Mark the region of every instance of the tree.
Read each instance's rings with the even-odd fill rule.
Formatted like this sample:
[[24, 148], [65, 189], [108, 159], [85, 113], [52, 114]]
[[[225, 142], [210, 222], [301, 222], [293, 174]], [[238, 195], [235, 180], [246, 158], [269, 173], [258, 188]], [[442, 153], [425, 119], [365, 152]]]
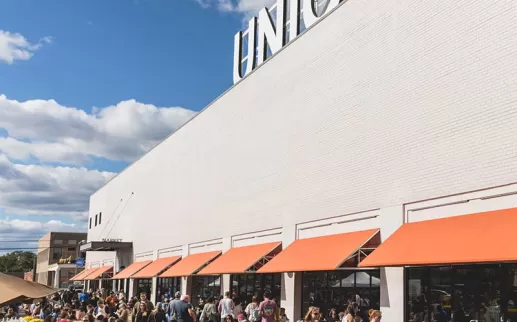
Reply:
[[13, 272], [26, 272], [31, 270], [34, 266], [34, 261], [36, 260], [36, 256], [33, 252], [25, 251], [17, 251], [9, 253], [0, 256], [0, 272], [4, 273]]

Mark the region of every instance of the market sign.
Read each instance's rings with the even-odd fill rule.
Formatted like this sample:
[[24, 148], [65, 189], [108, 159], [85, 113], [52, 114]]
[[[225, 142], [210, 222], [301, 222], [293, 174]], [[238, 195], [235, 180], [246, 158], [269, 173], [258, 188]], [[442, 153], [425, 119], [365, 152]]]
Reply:
[[72, 258], [72, 256], [71, 256], [67, 258], [62, 258], [58, 260], [58, 264], [70, 264], [75, 262]]
[[[300, 16], [306, 29], [313, 25], [327, 13], [339, 5], [342, 0], [329, 0], [323, 13], [318, 13], [318, 0], [277, 0], [276, 9], [276, 19], [274, 23], [269, 8], [264, 8], [259, 12], [258, 19], [254, 17], [248, 21], [248, 30], [236, 32], [234, 39], [233, 83], [236, 83], [266, 60], [269, 51], [272, 55], [277, 52], [290, 41], [297, 37], [300, 32]], [[243, 58], [243, 44], [246, 37], [247, 41], [247, 54]], [[244, 63], [246, 63], [246, 68], [243, 70]], [[289, 11], [289, 17], [286, 16]]]
[[122, 241], [122, 239], [111, 239], [103, 238], [102, 241], [103, 242], [117, 243], [121, 243]]

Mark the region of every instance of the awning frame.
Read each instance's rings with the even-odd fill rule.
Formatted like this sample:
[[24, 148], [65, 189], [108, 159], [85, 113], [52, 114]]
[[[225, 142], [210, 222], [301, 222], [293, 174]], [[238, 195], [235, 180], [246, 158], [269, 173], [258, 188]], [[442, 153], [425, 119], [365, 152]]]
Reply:
[[257, 270], [261, 267], [268, 263], [270, 260], [276, 256], [276, 254], [272, 255], [269, 254], [262, 257], [257, 261], [249, 268], [244, 272], [247, 273], [256, 273]]
[[380, 237], [380, 229], [375, 233], [371, 235], [360, 247], [349, 255], [336, 269], [337, 270], [343, 269], [345, 264], [350, 261], [356, 259], [355, 266], [354, 264], [353, 268], [357, 269], [360, 262], [366, 258], [370, 254], [379, 246], [381, 242]]

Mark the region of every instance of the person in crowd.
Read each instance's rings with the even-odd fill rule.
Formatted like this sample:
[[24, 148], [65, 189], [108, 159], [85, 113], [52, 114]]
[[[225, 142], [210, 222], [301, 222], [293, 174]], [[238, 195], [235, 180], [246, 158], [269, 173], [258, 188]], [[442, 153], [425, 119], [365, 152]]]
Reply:
[[350, 305], [349, 305], [345, 311], [345, 315], [343, 320], [341, 321], [344, 322], [354, 322], [355, 312], [355, 311], [352, 304]]
[[304, 321], [307, 322], [324, 322], [325, 320], [321, 315], [319, 307], [311, 306], [308, 310], [304, 318]]
[[286, 314], [285, 309], [286, 308], [280, 308], [280, 322], [289, 322], [289, 319]]
[[244, 311], [247, 316], [249, 321], [252, 322], [257, 322], [261, 319], [259, 309], [258, 297], [257, 296], [253, 296], [251, 301], [246, 307]]
[[222, 319], [224, 322], [234, 322], [233, 319], [232, 315], [228, 315]]
[[153, 322], [168, 322], [166, 316], [163, 306], [161, 302], [158, 302], [155, 309], [152, 313], [151, 320]]
[[371, 309], [370, 311], [369, 309], [369, 321], [372, 322], [380, 322], [382, 317], [382, 315], [381, 311], [377, 310], [375, 310]]
[[233, 311], [234, 307], [234, 303], [232, 299], [230, 297], [230, 292], [226, 291], [223, 299], [219, 301], [218, 307], [218, 311], [220, 314], [222, 318], [222, 322], [225, 322], [228, 315], [232, 316]]
[[119, 307], [117, 314], [119, 318], [119, 320], [123, 320], [125, 322], [129, 322], [129, 311], [126, 305], [127, 304], [122, 303]]
[[199, 321], [204, 307], [204, 300], [203, 298], [199, 298], [198, 305], [197, 304], [194, 311], [195, 311], [197, 321]]
[[180, 300], [181, 296], [181, 294], [180, 292], [176, 292], [173, 300], [169, 302], [169, 307], [168, 305], [167, 313], [169, 316], [169, 321], [172, 322], [176, 322], [177, 320], [177, 315], [175, 309], [175, 307]]
[[218, 318], [218, 312], [216, 306], [214, 302], [214, 298], [213, 297], [209, 297], [204, 305], [203, 310], [200, 317], [200, 322], [219, 322], [221, 318]]
[[62, 322], [73, 322], [70, 320], [70, 316], [67, 310], [63, 310], [60, 315], [59, 321]]
[[177, 321], [180, 322], [196, 322], [196, 316], [191, 304], [190, 303], [190, 298], [188, 295], [185, 295], [181, 296], [180, 301], [176, 304], [175, 309], [177, 316]]
[[118, 301], [118, 299], [114, 292], [112, 291], [108, 297], [106, 297], [105, 302], [107, 304], [108, 308], [107, 313], [111, 315], [112, 314], [116, 312], [116, 308]]
[[237, 321], [240, 322], [249, 322], [245, 315], [246, 314], [242, 314], [242, 313], [237, 316]]
[[338, 314], [337, 309], [334, 307], [330, 309], [328, 317], [327, 321], [328, 320], [330, 322], [337, 322], [341, 321]]
[[[147, 309], [147, 313], [149, 314], [154, 310], [154, 306], [152, 302], [147, 299], [147, 295], [145, 292], [141, 292], [140, 295], [140, 304], [144, 303], [146, 305]], [[133, 310], [133, 315], [137, 315], [142, 306], [135, 303], [135, 306]]]
[[278, 307], [275, 301], [271, 300], [272, 296], [270, 291], [266, 290], [264, 293], [264, 299], [259, 305], [259, 313], [262, 319], [261, 321], [264, 322], [275, 322], [275, 315], [276, 315], [278, 311]]
[[83, 318], [86, 314], [86, 308], [80, 307], [82, 308], [77, 309], [76, 312], [75, 317], [76, 321], [82, 321]]
[[106, 320], [109, 316], [109, 314], [108, 309], [105, 304], [103, 300], [101, 299], [102, 300], [98, 300], [97, 305], [94, 312], [96, 317], [99, 315], [102, 315]]
[[7, 311], [7, 314], [5, 316], [6, 319], [15, 319], [17, 317], [15, 313], [13, 308], [11, 307], [9, 307]]
[[234, 297], [233, 300], [234, 306], [232, 310], [232, 316], [235, 318], [233, 319], [237, 319], [238, 316], [244, 312], [241, 302], [239, 297]]
[[144, 302], [140, 302], [140, 303], [135, 305], [135, 310], [136, 314], [133, 315], [133, 322], [151, 322], [149, 318], [150, 318], [149, 306]]

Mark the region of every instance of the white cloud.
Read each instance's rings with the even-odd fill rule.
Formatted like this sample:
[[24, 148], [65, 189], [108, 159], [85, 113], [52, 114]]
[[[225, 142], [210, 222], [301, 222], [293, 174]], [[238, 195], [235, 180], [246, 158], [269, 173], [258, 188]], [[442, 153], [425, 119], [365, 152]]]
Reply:
[[246, 18], [257, 15], [260, 10], [265, 7], [271, 7], [277, 1], [273, 0], [194, 0], [203, 8], [215, 8], [222, 12], [232, 12], [236, 13], [241, 14]]
[[53, 167], [37, 165], [28, 165], [14, 164], [4, 155], [0, 155], [0, 207], [9, 215], [28, 215], [71, 216], [77, 221], [84, 221], [84, 214], [88, 209], [89, 196], [101, 186], [115, 175], [114, 173], [81, 168], [61, 167]]
[[50, 220], [41, 222], [25, 219], [10, 219], [8, 218], [0, 220], [0, 235], [2, 236], [0, 242], [0, 255], [17, 250], [37, 251], [38, 243], [37, 241], [46, 233], [50, 231], [55, 232], [86, 232], [88, 226], [75, 223], [68, 223], [58, 220]]
[[0, 62], [2, 61], [8, 64], [13, 64], [15, 60], [27, 60], [31, 59], [34, 53], [41, 48], [44, 44], [48, 44], [52, 42], [52, 38], [47, 36], [40, 39], [38, 43], [32, 43], [27, 40], [24, 36], [18, 33], [13, 33], [6, 31], [0, 29]]
[[115, 105], [102, 108], [94, 108], [93, 112], [89, 114], [82, 110], [72, 107], [67, 107], [59, 104], [53, 100], [32, 100], [21, 102], [9, 99], [4, 95], [0, 95], [0, 128], [4, 128], [8, 131], [9, 137], [0, 139], [0, 151], [16, 160], [25, 160], [33, 158], [46, 162], [55, 161], [73, 164], [83, 164], [90, 156], [101, 157], [114, 160], [132, 161], [143, 154], [195, 115], [196, 112], [180, 107], [157, 107], [153, 105], [140, 103], [134, 100], [122, 101]]

